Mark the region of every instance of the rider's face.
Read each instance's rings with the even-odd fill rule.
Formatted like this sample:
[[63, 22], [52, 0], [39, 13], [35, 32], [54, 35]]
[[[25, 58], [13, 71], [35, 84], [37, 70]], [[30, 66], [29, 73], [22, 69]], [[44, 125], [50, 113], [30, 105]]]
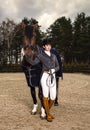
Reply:
[[42, 47], [47, 51], [50, 51], [51, 50], [51, 46], [52, 45], [48, 44]]

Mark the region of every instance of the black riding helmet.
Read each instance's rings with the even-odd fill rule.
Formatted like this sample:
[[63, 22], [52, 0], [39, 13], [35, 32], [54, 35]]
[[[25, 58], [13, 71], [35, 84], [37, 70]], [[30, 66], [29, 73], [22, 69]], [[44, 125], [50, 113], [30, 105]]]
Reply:
[[50, 44], [51, 45], [52, 44], [50, 39], [48, 38], [44, 38], [42, 41], [42, 46], [44, 46]]

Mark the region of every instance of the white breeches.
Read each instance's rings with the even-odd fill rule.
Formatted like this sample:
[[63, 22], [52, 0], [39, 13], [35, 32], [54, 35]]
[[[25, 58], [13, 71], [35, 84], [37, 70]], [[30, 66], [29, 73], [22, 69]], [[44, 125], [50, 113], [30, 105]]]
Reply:
[[48, 73], [43, 73], [41, 79], [41, 84], [44, 98], [45, 97], [49, 97], [49, 95], [51, 100], [55, 100], [56, 96], [56, 81], [55, 74], [53, 74], [54, 77], [52, 85], [51, 83], [50, 85], [49, 80], [47, 80], [49, 75]]

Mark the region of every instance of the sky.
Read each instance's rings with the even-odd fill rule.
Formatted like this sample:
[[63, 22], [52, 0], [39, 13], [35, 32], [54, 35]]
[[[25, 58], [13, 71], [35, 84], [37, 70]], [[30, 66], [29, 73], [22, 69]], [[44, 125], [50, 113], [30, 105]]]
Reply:
[[90, 16], [90, 0], [0, 0], [0, 22], [1, 22], [7, 18], [11, 18], [9, 19], [13, 20], [18, 23], [19, 22], [21, 22], [24, 17], [28, 17], [29, 19], [34, 18], [39, 21], [39, 25], [41, 25], [41, 28], [44, 32], [56, 19], [61, 17], [64, 16], [67, 18], [71, 18], [71, 20], [74, 20], [78, 13], [84, 12], [87, 16]]

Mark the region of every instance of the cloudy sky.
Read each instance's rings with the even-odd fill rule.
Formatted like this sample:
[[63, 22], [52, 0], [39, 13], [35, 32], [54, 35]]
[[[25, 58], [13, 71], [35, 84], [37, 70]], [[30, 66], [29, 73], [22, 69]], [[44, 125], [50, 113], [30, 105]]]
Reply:
[[76, 17], [77, 13], [85, 12], [86, 15], [90, 16], [90, 0], [0, 0], [0, 23], [3, 19], [4, 20], [7, 18], [13, 19], [16, 22], [20, 22], [25, 16], [29, 18], [30, 19], [31, 17], [36, 19], [38, 20], [40, 25], [42, 26], [41, 29], [45, 31], [49, 26], [51, 24], [58, 18], [64, 16], [68, 18], [69, 16], [72, 20]]

